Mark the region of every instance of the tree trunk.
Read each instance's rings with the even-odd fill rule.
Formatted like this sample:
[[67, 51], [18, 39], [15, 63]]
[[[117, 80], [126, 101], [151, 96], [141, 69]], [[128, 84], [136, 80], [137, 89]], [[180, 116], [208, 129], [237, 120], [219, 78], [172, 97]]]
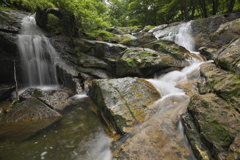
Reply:
[[234, 8], [235, 2], [237, 0], [230, 0], [227, 11], [228, 13], [232, 12], [233, 8]]
[[212, 15], [216, 15], [218, 11], [218, 0], [212, 0]]

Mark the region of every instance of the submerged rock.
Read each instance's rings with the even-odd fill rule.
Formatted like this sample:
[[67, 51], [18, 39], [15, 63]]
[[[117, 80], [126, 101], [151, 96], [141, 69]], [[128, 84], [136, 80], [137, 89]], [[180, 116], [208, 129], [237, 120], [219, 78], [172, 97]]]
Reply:
[[22, 102], [17, 104], [12, 107], [11, 111], [8, 112], [1, 115], [0, 116], [0, 128], [1, 126], [0, 135], [0, 141], [20, 141], [24, 140], [28, 138], [35, 133], [47, 127], [58, 120], [62, 117], [59, 113], [53, 110], [43, 103], [35, 98], [32, 97]]
[[121, 79], [114, 79], [106, 80], [108, 79], [97, 80], [93, 80], [90, 86], [89, 90], [89, 94], [95, 104], [97, 105], [99, 114], [102, 118], [111, 132], [113, 133], [122, 134], [128, 132], [131, 127], [138, 123], [142, 122], [145, 116], [144, 114], [144, 110], [150, 107], [153, 102], [160, 98], [160, 96], [156, 89], [147, 81], [143, 79], [135, 78], [123, 78]]

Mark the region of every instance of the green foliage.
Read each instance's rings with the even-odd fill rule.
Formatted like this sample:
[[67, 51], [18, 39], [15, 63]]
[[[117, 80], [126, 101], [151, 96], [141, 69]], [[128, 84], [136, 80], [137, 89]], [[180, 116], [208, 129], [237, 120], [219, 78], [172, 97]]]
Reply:
[[33, 12], [35, 12], [36, 8], [39, 7], [41, 9], [52, 7], [54, 6], [53, 2], [52, 4], [51, 1], [47, 0], [11, 0], [10, 2], [13, 6], [17, 6], [18, 8]]
[[93, 30], [95, 31], [87, 32], [87, 36], [88, 35], [90, 39], [94, 39], [101, 38], [105, 41], [109, 41], [112, 40], [113, 36], [114, 38], [114, 34], [107, 31], [101, 30]]
[[176, 21], [196, 19], [206, 17], [217, 14], [235, 11], [240, 11], [240, 0], [160, 0], [110, 0], [111, 2], [110, 10], [109, 14], [114, 18], [113, 24], [120, 25], [120, 26], [139, 25], [145, 26], [148, 25], [157, 25], [167, 23], [171, 23]]
[[[74, 22], [77, 27], [78, 28], [79, 28], [81, 32], [90, 32], [93, 30], [105, 29], [111, 26], [109, 22], [108, 8], [107, 8], [105, 3], [101, 0], [11, 0], [11, 5], [16, 7], [19, 9], [35, 12], [38, 7], [41, 11], [42, 10], [50, 8], [58, 8], [62, 10], [63, 14], [74, 15], [76, 22]], [[58, 23], [58, 22], [57, 18], [52, 16], [51, 14], [48, 18], [50, 19], [49, 24], [48, 24], [51, 29], [52, 30]], [[70, 22], [65, 25], [73, 24], [74, 23]], [[66, 26], [68, 27], [63, 27], [65, 28], [70, 27], [72, 26]], [[67, 15], [63, 17], [64, 18], [68, 17], [67, 16]], [[72, 20], [70, 17], [68, 20]], [[67, 22], [66, 18], [64, 21]], [[58, 26], [57, 29], [59, 29]]]
[[52, 14], [48, 14], [48, 18], [47, 27], [51, 34], [52, 33], [56, 33], [54, 34], [61, 32], [60, 21], [60, 19], [54, 15]]
[[42, 96], [42, 92], [40, 90], [36, 89], [35, 89], [32, 95], [34, 97], [38, 97]]
[[12, 105], [16, 104], [16, 103], [20, 102], [20, 99], [16, 99], [12, 101]]

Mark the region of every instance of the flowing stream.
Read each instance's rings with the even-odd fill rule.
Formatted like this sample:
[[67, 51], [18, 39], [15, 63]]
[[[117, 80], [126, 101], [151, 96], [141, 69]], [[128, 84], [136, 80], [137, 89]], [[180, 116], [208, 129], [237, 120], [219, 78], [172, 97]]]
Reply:
[[[170, 137], [175, 137], [175, 141], [183, 142], [183, 146], [181, 146], [181, 149], [186, 148], [186, 150], [190, 150], [190, 159], [195, 159], [191, 151], [191, 149], [186, 138], [185, 137], [182, 125], [180, 119], [180, 115], [186, 112], [187, 106], [189, 102], [189, 98], [181, 88], [175, 87], [182, 82], [187, 80], [190, 75], [195, 71], [199, 71], [200, 65], [205, 62], [201, 58], [197, 59], [192, 57], [188, 60], [191, 64], [180, 71], [173, 71], [161, 76], [154, 79], [147, 80], [152, 83], [159, 92], [162, 98], [155, 102], [154, 107], [159, 108], [153, 117], [159, 117], [155, 119], [160, 123], [168, 121], [168, 125], [172, 127], [170, 131], [163, 128], [161, 129]], [[195, 51], [195, 45], [194, 41], [191, 36], [191, 22], [183, 23], [179, 25], [175, 26], [169, 27], [165, 29], [157, 31], [153, 31], [153, 34], [157, 37], [155, 38], [173, 41], [178, 44], [186, 48], [189, 52], [194, 54], [198, 57], [199, 53]], [[158, 120], [160, 116], [162, 120]]]

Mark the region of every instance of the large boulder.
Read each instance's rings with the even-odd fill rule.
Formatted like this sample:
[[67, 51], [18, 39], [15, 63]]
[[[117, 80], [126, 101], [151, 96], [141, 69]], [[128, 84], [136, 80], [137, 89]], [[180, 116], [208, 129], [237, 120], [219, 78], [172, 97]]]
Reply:
[[226, 23], [223, 24], [219, 26], [218, 30], [212, 34], [210, 38], [211, 42], [218, 44], [220, 46], [221, 46], [225, 45], [229, 43], [233, 40], [239, 37], [240, 33], [240, 19], [236, 19], [236, 20]]
[[21, 141], [26, 139], [35, 133], [47, 127], [52, 124], [58, 120], [62, 117], [59, 113], [53, 110], [43, 103], [35, 98], [32, 97], [20, 103], [18, 103], [11, 108], [12, 109], [7, 112], [1, 113], [0, 116], [0, 128], [1, 126], [0, 135], [0, 141]]
[[184, 56], [189, 52], [185, 50], [187, 52], [181, 52], [179, 49], [179, 54], [170, 54], [159, 51], [158, 52], [147, 48], [134, 48], [132, 49], [127, 49], [124, 53], [122, 57], [116, 61], [116, 77], [133, 76], [144, 77], [151, 76], [155, 73], [162, 70], [167, 69], [171, 69], [182, 68], [186, 66], [190, 64], [184, 59]]
[[[209, 48], [217, 48], [217, 49], [221, 48], [222, 44], [225, 44], [231, 41], [232, 37], [236, 34], [231, 31], [229, 24], [231, 24], [231, 20], [232, 21], [239, 18], [240, 17], [240, 13], [232, 13], [228, 14], [224, 14], [216, 15], [206, 18], [191, 21], [192, 31], [192, 37], [194, 38], [197, 48], [204, 47], [202, 46]], [[220, 30], [224, 31], [222, 32], [222, 34]]]
[[128, 132], [131, 127], [138, 123], [141, 123], [144, 119], [145, 115], [144, 114], [145, 109], [148, 109], [153, 102], [160, 98], [160, 96], [156, 89], [147, 81], [143, 79], [135, 78], [123, 78], [121, 79], [111, 79], [93, 80], [90, 86], [89, 90], [89, 94], [94, 103], [97, 105], [99, 114], [105, 122], [109, 129], [113, 133], [122, 134]]
[[178, 119], [179, 115], [186, 112], [187, 105], [189, 102], [188, 96], [185, 95], [169, 96], [159, 100], [153, 104], [153, 108], [149, 109], [155, 111], [149, 115], [145, 122], [137, 126], [133, 127], [129, 134], [124, 137], [118, 141], [114, 143], [113, 148], [113, 157], [119, 159], [174, 159], [189, 160], [194, 158], [189, 147], [188, 147], [183, 135], [180, 132], [179, 134], [180, 126]]
[[87, 53], [88, 55], [96, 57], [103, 60], [107, 58], [113, 59], [117, 59], [121, 57], [122, 55], [122, 53], [121, 52], [125, 50], [127, 47], [123, 45], [119, 44], [108, 43], [99, 41], [87, 41], [95, 46], [92, 48], [91, 48], [90, 52]]

